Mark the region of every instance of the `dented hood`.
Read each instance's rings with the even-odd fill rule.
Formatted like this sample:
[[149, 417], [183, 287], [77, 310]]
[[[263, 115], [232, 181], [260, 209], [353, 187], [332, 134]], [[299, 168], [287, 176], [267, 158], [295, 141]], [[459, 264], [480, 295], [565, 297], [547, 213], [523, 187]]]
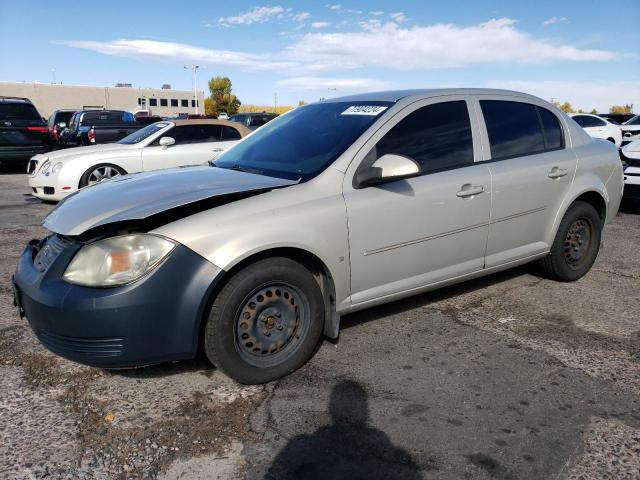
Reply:
[[295, 184], [295, 181], [206, 166], [156, 171], [120, 177], [81, 190], [65, 199], [45, 218], [44, 227], [53, 232], [64, 235], [77, 236], [95, 227], [123, 221], [143, 220], [160, 213], [205, 200], [230, 194], [266, 190]]

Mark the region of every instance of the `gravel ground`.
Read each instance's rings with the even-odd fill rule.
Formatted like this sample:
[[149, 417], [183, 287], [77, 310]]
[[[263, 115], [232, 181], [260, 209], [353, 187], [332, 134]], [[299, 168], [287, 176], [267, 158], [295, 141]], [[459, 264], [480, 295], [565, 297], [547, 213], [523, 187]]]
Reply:
[[192, 478], [233, 479], [356, 478], [514, 479], [519, 478], [640, 479], [640, 275], [640, 210], [628, 204], [606, 230], [604, 245], [593, 271], [577, 283], [561, 284], [539, 278], [530, 268], [517, 269], [345, 317], [338, 342], [324, 341], [314, 358], [298, 372], [268, 386], [240, 387], [203, 361], [182, 362], [124, 371], [109, 372], [78, 365], [52, 355], [41, 347], [12, 305], [9, 279], [26, 240], [46, 234], [39, 224], [51, 207], [28, 196], [24, 174], [0, 174], [0, 478], [30, 479], [149, 478], [178, 479]]

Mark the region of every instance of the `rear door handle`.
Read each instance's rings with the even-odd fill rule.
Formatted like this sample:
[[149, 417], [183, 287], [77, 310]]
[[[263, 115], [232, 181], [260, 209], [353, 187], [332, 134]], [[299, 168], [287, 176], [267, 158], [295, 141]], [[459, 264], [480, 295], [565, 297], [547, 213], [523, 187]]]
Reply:
[[213, 148], [212, 151], [215, 152], [220, 152], [224, 150], [223, 148]]
[[484, 192], [484, 185], [474, 186], [468, 183], [461, 186], [461, 190], [456, 193], [457, 197], [465, 198], [480, 194]]
[[548, 173], [548, 177], [552, 179], [557, 179], [562, 177], [568, 174], [568, 170], [560, 168], [556, 166], [552, 168], [552, 170]]

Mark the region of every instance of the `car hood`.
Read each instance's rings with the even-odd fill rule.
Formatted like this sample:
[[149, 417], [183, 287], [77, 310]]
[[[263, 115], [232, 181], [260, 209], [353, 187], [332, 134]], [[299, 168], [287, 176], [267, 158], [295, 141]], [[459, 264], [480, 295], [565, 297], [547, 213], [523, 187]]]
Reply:
[[53, 232], [64, 235], [76, 236], [96, 227], [124, 221], [144, 220], [161, 213], [206, 200], [227, 195], [261, 191], [296, 184], [296, 181], [219, 168], [206, 166], [180, 168], [123, 176], [92, 186], [84, 188], [66, 198], [45, 218], [43, 226]]
[[635, 132], [640, 131], [640, 125], [626, 125], [622, 124], [624, 125], [620, 125], [621, 129], [624, 131]]
[[42, 157], [46, 157], [52, 161], [62, 161], [70, 157], [74, 157], [82, 155], [95, 154], [100, 154], [125, 150], [133, 148], [131, 145], [119, 144], [112, 143], [114, 144], [108, 144], [85, 146], [64, 149], [53, 151], [40, 155]]

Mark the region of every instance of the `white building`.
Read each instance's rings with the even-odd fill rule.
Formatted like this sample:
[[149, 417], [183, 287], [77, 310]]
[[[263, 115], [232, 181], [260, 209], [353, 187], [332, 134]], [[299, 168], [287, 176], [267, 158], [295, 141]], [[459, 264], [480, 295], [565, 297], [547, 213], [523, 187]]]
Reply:
[[42, 116], [47, 117], [55, 110], [64, 109], [85, 109], [90, 108], [123, 110], [135, 113], [163, 116], [175, 116], [182, 114], [204, 113], [204, 92], [198, 90], [196, 99], [193, 91], [175, 90], [168, 88], [157, 89], [132, 87], [128, 84], [118, 84], [125, 86], [106, 87], [18, 82], [0, 82], [0, 96], [24, 97], [30, 99]]

